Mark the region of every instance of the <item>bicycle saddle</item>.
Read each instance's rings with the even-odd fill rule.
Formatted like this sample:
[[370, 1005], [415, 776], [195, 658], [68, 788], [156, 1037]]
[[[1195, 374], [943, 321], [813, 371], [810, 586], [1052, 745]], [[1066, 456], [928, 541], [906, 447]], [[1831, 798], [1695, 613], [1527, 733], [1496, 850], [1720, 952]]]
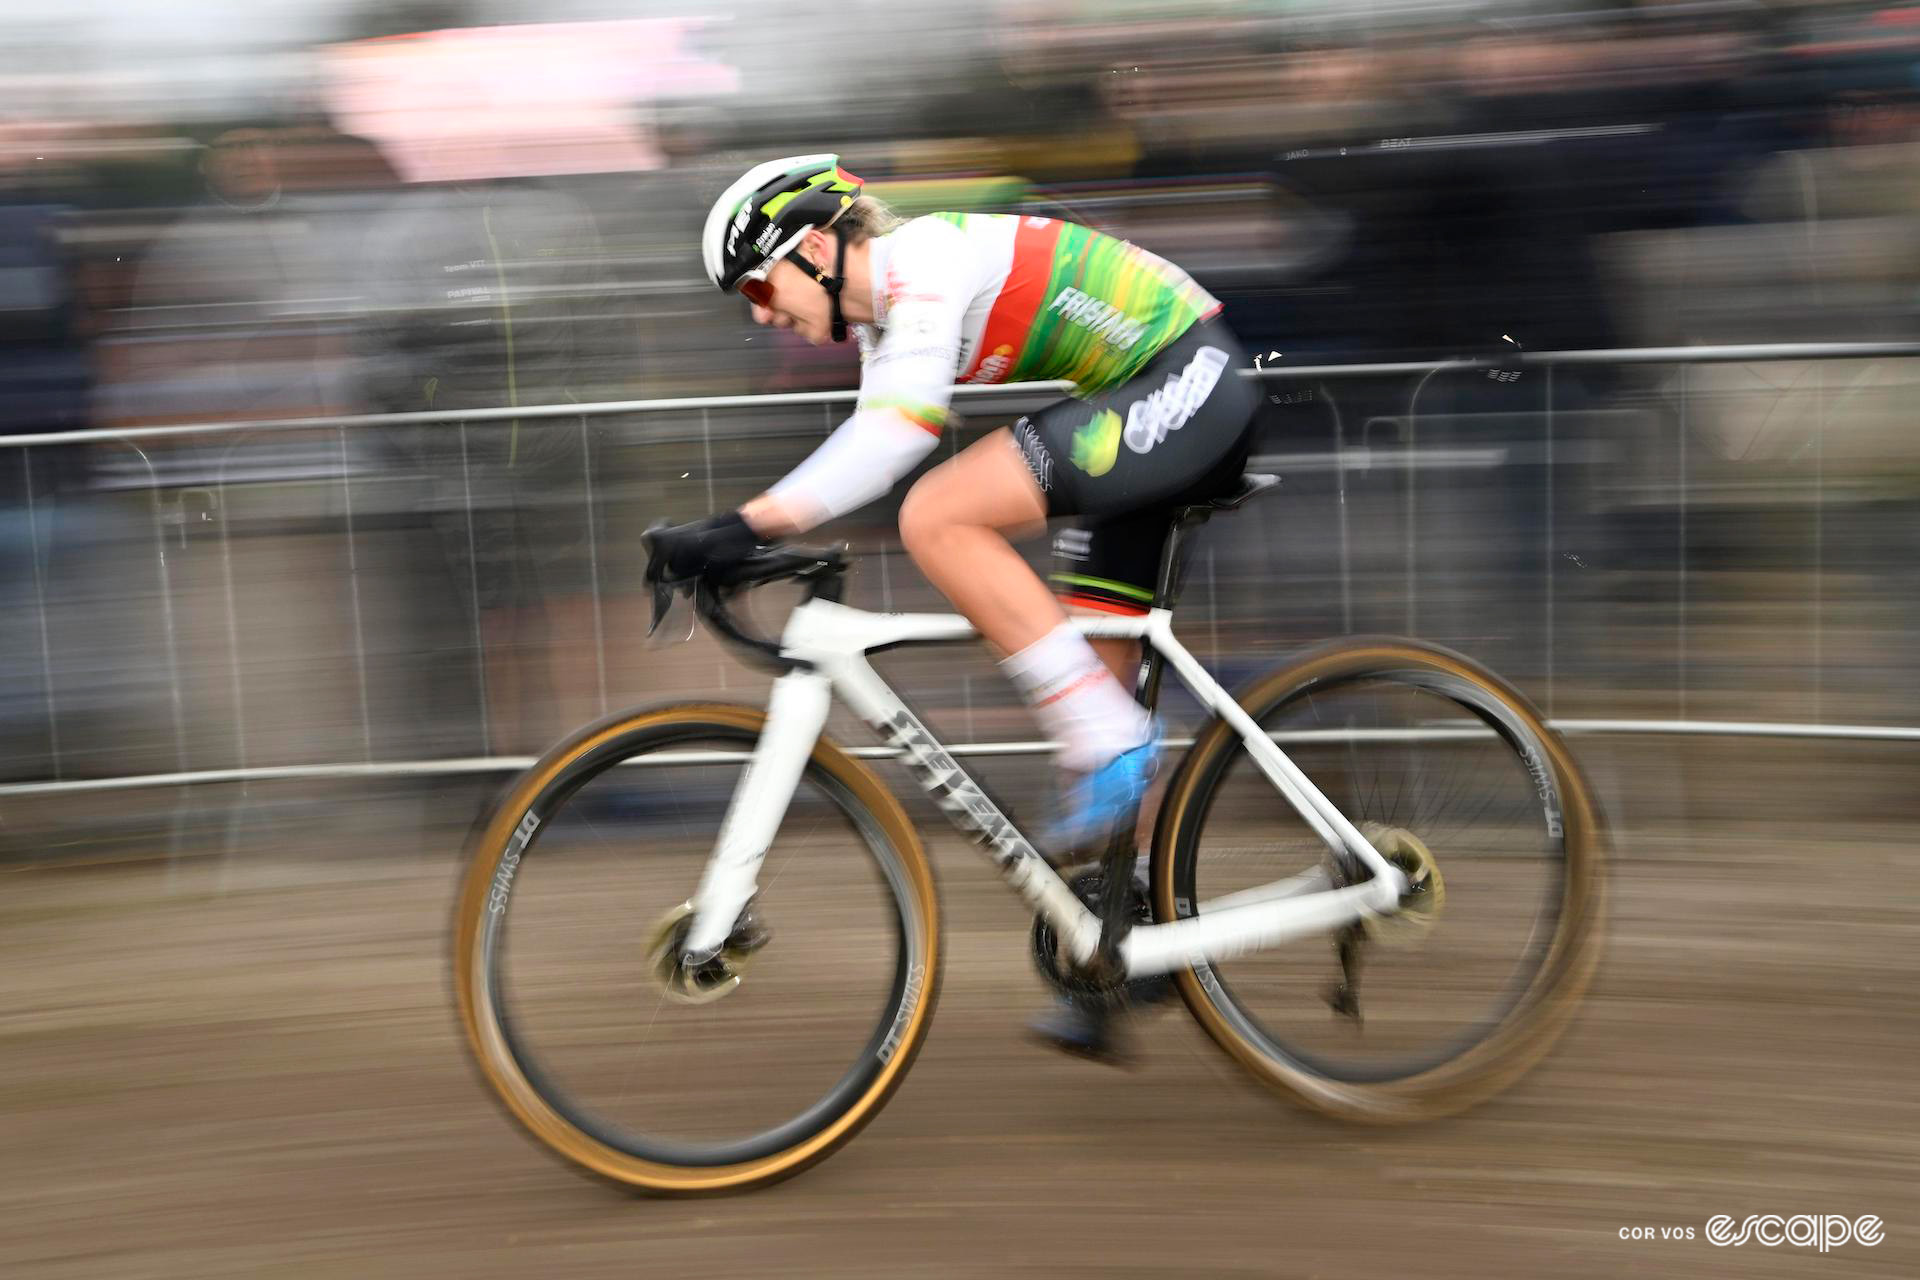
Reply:
[[1256, 496], [1278, 485], [1282, 479], [1278, 475], [1248, 472], [1242, 476], [1238, 487], [1204, 502], [1185, 505], [1176, 509], [1175, 519], [1181, 522], [1206, 519], [1216, 512], [1235, 510]]

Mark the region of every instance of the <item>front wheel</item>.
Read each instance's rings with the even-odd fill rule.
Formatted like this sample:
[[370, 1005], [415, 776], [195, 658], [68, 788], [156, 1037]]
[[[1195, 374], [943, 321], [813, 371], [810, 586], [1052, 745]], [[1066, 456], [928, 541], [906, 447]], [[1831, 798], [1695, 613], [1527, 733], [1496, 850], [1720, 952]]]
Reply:
[[779, 831], [760, 868], [751, 918], [738, 925], [721, 954], [692, 972], [679, 963], [687, 910], [765, 719], [757, 710], [723, 705], [682, 705], [612, 717], [564, 742], [525, 774], [472, 841], [455, 923], [454, 966], [460, 1016], [481, 1072], [510, 1112], [539, 1140], [583, 1169], [635, 1188], [672, 1195], [747, 1189], [791, 1175], [832, 1152], [875, 1115], [902, 1078], [929, 1026], [939, 968], [937, 914], [931, 870], [907, 816], [870, 770], [824, 739], [817, 743]]
[[[1262, 679], [1239, 699], [1244, 709], [1318, 787], [1413, 882], [1398, 914], [1253, 954], [1176, 971], [1178, 989], [1206, 1032], [1264, 1083], [1329, 1115], [1376, 1122], [1414, 1121], [1462, 1109], [1500, 1090], [1540, 1058], [1563, 1027], [1591, 975], [1600, 937], [1603, 840], [1587, 786], [1564, 746], [1520, 695], [1483, 668], [1447, 650], [1403, 640], [1358, 638], [1329, 645]], [[1165, 921], [1205, 914], [1211, 901], [1293, 876], [1323, 885], [1349, 882], [1361, 873], [1330, 853], [1254, 763], [1232, 727], [1217, 719], [1204, 731], [1169, 786], [1156, 833], [1152, 872], [1155, 919]]]

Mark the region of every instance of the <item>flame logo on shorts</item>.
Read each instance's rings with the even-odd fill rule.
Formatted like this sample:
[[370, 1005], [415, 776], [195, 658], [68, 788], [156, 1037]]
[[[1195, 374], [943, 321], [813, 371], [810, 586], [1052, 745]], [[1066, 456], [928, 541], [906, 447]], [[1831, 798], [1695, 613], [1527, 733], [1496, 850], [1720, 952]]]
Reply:
[[1123, 430], [1122, 420], [1116, 412], [1109, 409], [1098, 414], [1089, 422], [1075, 431], [1072, 437], [1070, 459], [1073, 465], [1093, 478], [1109, 473], [1116, 461]]

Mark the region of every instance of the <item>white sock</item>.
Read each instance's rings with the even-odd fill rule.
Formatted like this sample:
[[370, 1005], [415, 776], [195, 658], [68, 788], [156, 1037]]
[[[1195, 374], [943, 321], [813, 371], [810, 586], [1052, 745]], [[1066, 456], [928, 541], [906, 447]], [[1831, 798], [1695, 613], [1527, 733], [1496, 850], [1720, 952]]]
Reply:
[[1059, 762], [1071, 770], [1090, 771], [1149, 740], [1151, 728], [1150, 716], [1111, 674], [1084, 636], [1071, 624], [1063, 623], [1038, 641], [1003, 660], [1000, 664], [1028, 701], [1047, 736], [1064, 743]]

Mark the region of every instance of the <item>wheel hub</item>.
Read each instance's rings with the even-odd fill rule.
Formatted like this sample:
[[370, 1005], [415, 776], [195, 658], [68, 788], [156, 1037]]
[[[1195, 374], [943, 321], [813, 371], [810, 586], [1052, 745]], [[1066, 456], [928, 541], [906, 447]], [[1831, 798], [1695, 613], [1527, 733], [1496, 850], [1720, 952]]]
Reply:
[[1366, 916], [1365, 927], [1370, 939], [1388, 946], [1411, 946], [1424, 942], [1435, 926], [1445, 903], [1445, 886], [1436, 859], [1425, 843], [1404, 828], [1369, 822], [1360, 826], [1361, 833], [1391, 863], [1406, 875], [1409, 889], [1401, 895], [1398, 910], [1392, 914]]
[[706, 1004], [724, 998], [739, 987], [749, 958], [771, 937], [749, 909], [718, 951], [707, 957], [690, 956], [684, 945], [693, 921], [694, 905], [690, 900], [666, 912], [650, 931], [647, 950], [648, 970], [668, 998], [684, 1004]]

